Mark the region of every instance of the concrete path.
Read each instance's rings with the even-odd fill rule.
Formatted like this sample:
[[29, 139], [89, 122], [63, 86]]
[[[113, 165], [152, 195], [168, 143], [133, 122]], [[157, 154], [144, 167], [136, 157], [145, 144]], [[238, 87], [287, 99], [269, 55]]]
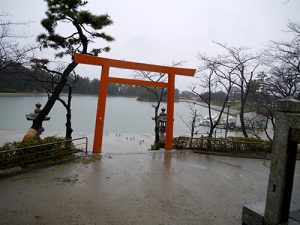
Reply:
[[[115, 154], [106, 153], [102, 159], [83, 159], [70, 163], [37, 170], [20, 175], [0, 180], [0, 224], [52, 224], [90, 224], [113, 225], [140, 225], [144, 224], [159, 225], [176, 224], [180, 225], [189, 224], [236, 225], [241, 224], [242, 205], [246, 203], [264, 200], [266, 195], [269, 166], [269, 161], [254, 159], [236, 158], [195, 154], [189, 151], [168, 153], [160, 150], [160, 152], [147, 152]], [[298, 160], [294, 184], [293, 207], [300, 207], [300, 166]]]

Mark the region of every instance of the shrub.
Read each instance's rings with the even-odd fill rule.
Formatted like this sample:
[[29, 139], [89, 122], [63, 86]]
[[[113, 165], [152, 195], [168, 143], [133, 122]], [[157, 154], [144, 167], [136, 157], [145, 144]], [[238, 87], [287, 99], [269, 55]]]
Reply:
[[271, 152], [271, 141], [262, 141], [255, 138], [244, 138], [240, 137], [222, 138], [210, 138], [206, 137], [196, 138], [191, 139], [190, 137], [177, 137], [173, 139], [173, 148], [178, 149], [185, 149], [202, 150], [206, 151], [227, 152], [233, 152], [237, 153], [242, 152], [262, 152], [266, 153], [267, 152]]
[[[0, 169], [13, 167], [19, 165], [24, 166], [30, 164], [36, 164], [47, 161], [55, 160], [63, 158], [68, 157], [77, 151], [72, 143], [72, 142], [63, 143], [66, 139], [59, 137], [52, 136], [54, 137], [47, 137], [43, 139], [37, 139], [29, 141], [23, 142], [17, 142], [5, 143], [0, 149]], [[48, 145], [47, 144], [55, 143], [57, 142], [62, 142], [58, 144]]]

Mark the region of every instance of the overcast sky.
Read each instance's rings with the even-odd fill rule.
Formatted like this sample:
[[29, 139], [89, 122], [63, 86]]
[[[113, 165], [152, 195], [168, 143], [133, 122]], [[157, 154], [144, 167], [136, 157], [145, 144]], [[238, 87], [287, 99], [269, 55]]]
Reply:
[[[182, 67], [197, 68], [197, 54], [202, 52], [212, 56], [221, 50], [211, 42], [216, 41], [236, 46], [246, 46], [252, 48], [254, 52], [261, 50], [271, 40], [284, 40], [290, 36], [286, 31], [286, 25], [289, 20], [300, 22], [300, 0], [257, 0], [149, 0], [90, 0], [86, 8], [96, 14], [108, 13], [115, 23], [104, 31], [116, 38], [114, 42], [109, 44], [112, 52], [102, 54], [103, 57], [156, 64], [169, 65], [174, 61], [185, 61]], [[12, 15], [9, 19], [20, 21], [34, 21], [30, 26], [22, 27], [13, 27], [12, 32], [26, 32], [30, 37], [25, 41], [34, 43], [36, 35], [43, 31], [39, 21], [43, 18], [46, 10], [46, 3], [42, 0], [0, 0], [1, 13]], [[99, 77], [99, 68], [91, 66], [80, 66], [78, 72], [83, 76], [87, 76], [91, 78]], [[187, 78], [176, 78], [176, 88], [183, 90], [191, 86], [195, 80]], [[112, 70], [111, 76], [127, 76], [128, 72], [123, 70]], [[96, 42], [99, 46], [103, 47], [105, 42]], [[48, 57], [47, 53], [41, 53], [40, 57]], [[64, 31], [69, 30], [64, 27]]]

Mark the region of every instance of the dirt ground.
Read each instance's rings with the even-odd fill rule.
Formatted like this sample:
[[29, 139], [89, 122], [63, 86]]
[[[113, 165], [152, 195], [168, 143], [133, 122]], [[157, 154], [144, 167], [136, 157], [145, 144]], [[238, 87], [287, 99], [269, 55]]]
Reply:
[[[189, 151], [175, 151], [171, 153], [163, 151], [155, 152], [147, 152], [104, 153], [102, 157], [95, 157], [83, 158], [77, 161], [36, 170], [0, 180], [0, 224], [66, 224], [137, 225], [147, 224], [156, 225], [176, 224], [180, 225], [189, 224], [236, 225], [241, 223], [242, 206], [246, 203], [265, 200], [270, 161], [255, 159], [237, 158], [196, 154]], [[295, 174], [292, 207], [300, 207], [300, 166], [298, 160]]]

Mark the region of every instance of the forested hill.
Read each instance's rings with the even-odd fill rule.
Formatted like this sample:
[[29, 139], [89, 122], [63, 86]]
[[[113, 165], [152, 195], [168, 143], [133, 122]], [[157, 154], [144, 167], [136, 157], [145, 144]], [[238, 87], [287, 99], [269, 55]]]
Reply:
[[[12, 69], [0, 72], [0, 92], [19, 93], [40, 93], [51, 92], [59, 78], [48, 73], [43, 72], [35, 68], [30, 69], [17, 65]], [[124, 85], [110, 84], [108, 88], [108, 95], [113, 96], [121, 96], [136, 97], [142, 101], [155, 101], [155, 95], [148, 90], [143, 87]], [[83, 94], [98, 95], [99, 91], [99, 79], [90, 79], [86, 77], [77, 76], [69, 78], [68, 84], [73, 86], [73, 93], [78, 94]], [[180, 93], [176, 88], [175, 97], [178, 100]], [[185, 91], [181, 94], [186, 95], [188, 91]], [[65, 88], [64, 92], [67, 92], [67, 88]]]

